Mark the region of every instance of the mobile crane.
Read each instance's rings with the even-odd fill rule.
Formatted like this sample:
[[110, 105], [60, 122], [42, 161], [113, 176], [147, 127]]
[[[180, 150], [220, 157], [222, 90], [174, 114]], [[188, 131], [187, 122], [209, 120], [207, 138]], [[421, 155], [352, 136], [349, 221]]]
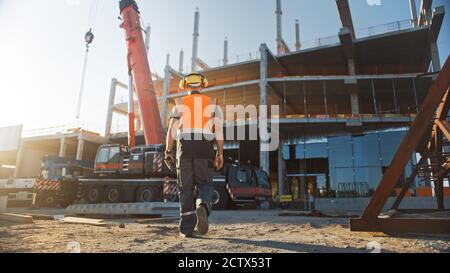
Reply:
[[[163, 162], [164, 140], [164, 131], [160, 117], [149, 64], [146, 48], [142, 31], [139, 8], [134, 0], [120, 0], [120, 7], [121, 21], [120, 27], [124, 30], [128, 51], [127, 57], [130, 81], [129, 86], [129, 146], [115, 145], [104, 145], [100, 147], [97, 153], [94, 172], [96, 176], [89, 178], [82, 177], [78, 179], [82, 186], [82, 198], [85, 202], [94, 203], [147, 202], [156, 201], [162, 199], [162, 191], [164, 183], [176, 185], [176, 174], [169, 171]], [[133, 90], [136, 90], [138, 103], [142, 116], [142, 122], [146, 146], [136, 146], [134, 125], [135, 121]]]
[[[121, 26], [124, 31], [128, 49], [128, 69], [130, 78], [129, 91], [129, 145], [111, 144], [102, 145], [98, 149], [92, 175], [76, 177], [54, 177], [52, 181], [58, 185], [58, 194], [66, 204], [71, 202], [92, 204], [99, 203], [126, 203], [163, 201], [163, 199], [176, 200], [178, 192], [177, 188], [176, 173], [169, 170], [163, 161], [165, 148], [164, 144], [165, 134], [160, 117], [156, 96], [154, 90], [148, 58], [140, 23], [140, 14], [138, 6], [134, 0], [120, 0]], [[260, 202], [271, 199], [272, 195], [267, 173], [250, 166], [243, 166], [233, 163], [227, 163], [223, 169], [214, 175], [214, 202], [215, 208], [224, 209], [233, 204]], [[134, 122], [135, 123], [133, 89], [136, 90], [139, 106], [142, 116], [142, 121], [146, 145], [136, 146]], [[45, 180], [47, 184], [54, 185], [49, 181]]]
[[[174, 200], [177, 194], [176, 173], [169, 170], [163, 161], [165, 148], [163, 144], [165, 138], [165, 134], [160, 117], [144, 40], [140, 23], [140, 12], [135, 0], [120, 0], [120, 10], [122, 22], [120, 26], [124, 29], [128, 50], [128, 66], [130, 79], [129, 104], [129, 146], [127, 147], [116, 144], [101, 146], [97, 153], [94, 172], [97, 176], [90, 178], [78, 178], [83, 188], [81, 196], [84, 202], [93, 203], [147, 202], [160, 201], [165, 197]], [[214, 175], [214, 204], [216, 208], [223, 209], [232, 204], [250, 203], [270, 200], [272, 196], [268, 175], [262, 171], [250, 166], [228, 163], [222, 170]], [[133, 89], [137, 91], [139, 107], [142, 114], [143, 129], [146, 145], [142, 146], [136, 146], [135, 141]]]

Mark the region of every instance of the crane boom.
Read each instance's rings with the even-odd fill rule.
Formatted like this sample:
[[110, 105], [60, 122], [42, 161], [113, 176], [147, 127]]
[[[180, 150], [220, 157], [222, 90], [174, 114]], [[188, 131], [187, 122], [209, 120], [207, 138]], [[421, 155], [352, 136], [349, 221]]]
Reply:
[[140, 110], [142, 114], [142, 120], [145, 139], [147, 145], [160, 144], [164, 143], [164, 133], [160, 116], [149, 64], [146, 48], [142, 32], [142, 28], [140, 22], [140, 15], [138, 6], [134, 0], [120, 0], [120, 9], [122, 21], [121, 28], [124, 28], [128, 50], [128, 60], [129, 70], [133, 79], [132, 83], [137, 92], [138, 102]]

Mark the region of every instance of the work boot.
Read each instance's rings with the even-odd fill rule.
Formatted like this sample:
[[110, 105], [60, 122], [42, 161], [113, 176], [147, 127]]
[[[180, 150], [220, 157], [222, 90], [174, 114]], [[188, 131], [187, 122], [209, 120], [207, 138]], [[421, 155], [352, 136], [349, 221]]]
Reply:
[[179, 235], [181, 238], [193, 238], [196, 237], [192, 234], [185, 234], [180, 232]]
[[197, 228], [198, 232], [202, 235], [206, 235], [208, 233], [209, 227], [208, 216], [208, 212], [205, 206], [203, 205], [199, 205], [196, 211], [197, 219]]

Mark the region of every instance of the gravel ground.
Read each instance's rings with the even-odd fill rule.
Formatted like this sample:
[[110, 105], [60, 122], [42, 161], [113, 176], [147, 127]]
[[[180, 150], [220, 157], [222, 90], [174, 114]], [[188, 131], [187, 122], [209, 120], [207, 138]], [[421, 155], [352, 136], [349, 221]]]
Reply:
[[[280, 217], [276, 211], [222, 211], [214, 213], [211, 219], [210, 233], [202, 238], [188, 239], [179, 239], [177, 223], [163, 223], [141, 224], [135, 223], [133, 219], [107, 221], [112, 225], [101, 227], [77, 224], [66, 224], [55, 221], [45, 221], [35, 220], [33, 224], [18, 225], [0, 221], [0, 252], [23, 252], [54, 253], [69, 252], [72, 245], [79, 245], [81, 252], [93, 253], [104, 252], [111, 253], [140, 252], [138, 253], [169, 252], [193, 253], [198, 252], [237, 252], [242, 253], [315, 252], [371, 252], [367, 249], [368, 245], [380, 246], [381, 252], [450, 252], [450, 236], [411, 236], [393, 237], [382, 234], [350, 232], [347, 218]], [[125, 224], [124, 228], [119, 227], [121, 223]]]

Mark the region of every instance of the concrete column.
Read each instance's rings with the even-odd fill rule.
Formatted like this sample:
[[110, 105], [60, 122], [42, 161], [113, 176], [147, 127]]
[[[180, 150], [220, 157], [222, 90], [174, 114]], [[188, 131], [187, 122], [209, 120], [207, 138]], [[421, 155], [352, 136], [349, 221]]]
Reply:
[[[349, 90], [351, 103], [352, 114], [360, 114], [359, 101], [358, 93], [359, 91], [358, 85], [356, 80], [352, 80], [350, 81], [346, 81], [347, 87], [348, 92]], [[355, 65], [354, 63], [354, 59], [349, 59], [348, 62], [349, 75], [356, 75]]]
[[78, 139], [77, 152], [76, 156], [76, 160], [83, 160], [83, 156], [85, 140], [83, 139], [82, 135], [79, 135]]
[[22, 140], [20, 140], [19, 149], [18, 147], [14, 172], [14, 178], [16, 178], [19, 176], [21, 168], [22, 160], [24, 151], [24, 147], [25, 145]]
[[286, 176], [286, 164], [283, 158], [282, 152], [282, 148], [283, 146], [281, 145], [278, 150], [278, 195], [283, 195], [285, 194], [286, 186], [286, 180], [285, 182]]
[[[353, 115], [357, 115], [360, 114], [359, 95], [359, 88], [358, 83], [356, 79], [348, 79], [350, 80], [345, 80], [344, 83], [349, 94], [350, 95], [351, 109]], [[351, 121], [353, 125], [360, 125], [360, 122], [355, 121]]]
[[60, 146], [59, 157], [64, 158], [66, 157], [67, 145], [65, 141], [65, 137], [62, 137], [60, 140]]
[[347, 64], [348, 62], [348, 67], [349, 75], [356, 75], [356, 71], [354, 59], [353, 58], [349, 58]]
[[[259, 85], [260, 91], [260, 105], [268, 106], [268, 84], [267, 80], [268, 76], [268, 49], [266, 44], [262, 44], [260, 47], [260, 53], [261, 57], [260, 64], [260, 81]], [[269, 151], [263, 151], [260, 148], [260, 168], [268, 173], [269, 173]], [[259, 111], [260, 119], [267, 119], [268, 115], [267, 111]], [[264, 144], [268, 144], [267, 141], [260, 140], [260, 146], [261, 148]]]
[[359, 114], [360, 114], [359, 101], [358, 94], [356, 93], [350, 93], [351, 107], [352, 114], [356, 115]]
[[195, 14], [194, 27], [193, 40], [193, 44], [191, 66], [191, 72], [193, 72], [197, 70], [198, 47], [199, 32], [199, 28], [200, 16], [199, 10], [197, 7]]
[[227, 37], [225, 37], [224, 44], [224, 50], [223, 63], [224, 67], [226, 65], [228, 65], [229, 60], [228, 55], [228, 51], [229, 45]]
[[111, 135], [112, 122], [113, 114], [113, 108], [115, 100], [116, 93], [117, 79], [113, 78], [111, 84], [109, 100], [108, 107], [107, 115], [107, 119], [105, 129], [105, 135], [106, 137], [110, 135]]
[[[348, 73], [351, 76], [355, 76], [356, 74], [355, 56], [354, 51], [354, 47], [352, 35], [350, 29], [345, 27], [341, 29], [339, 36], [344, 53], [347, 59]], [[349, 80], [344, 81], [347, 90], [350, 96], [351, 110], [353, 115], [357, 115], [360, 114], [359, 97], [359, 87], [356, 79]], [[354, 125], [361, 125], [360, 121], [352, 121], [351, 124]]]
[[161, 109], [161, 120], [164, 128], [166, 128], [167, 120], [166, 122], [167, 116], [167, 97], [169, 93], [171, 74], [171, 69], [169, 65], [166, 65], [164, 73], [165, 73], [163, 85], [163, 89], [161, 101], [162, 108]]
[[418, 18], [416, 2], [415, 0], [409, 0], [410, 7], [411, 19], [412, 22], [415, 27], [419, 26], [418, 25]]
[[184, 59], [184, 51], [185, 50], [181, 49], [179, 59], [179, 73], [183, 73]]
[[300, 31], [300, 29], [299, 20], [296, 20], [295, 28], [296, 36], [296, 42], [295, 46], [297, 51], [299, 51], [301, 48]]

